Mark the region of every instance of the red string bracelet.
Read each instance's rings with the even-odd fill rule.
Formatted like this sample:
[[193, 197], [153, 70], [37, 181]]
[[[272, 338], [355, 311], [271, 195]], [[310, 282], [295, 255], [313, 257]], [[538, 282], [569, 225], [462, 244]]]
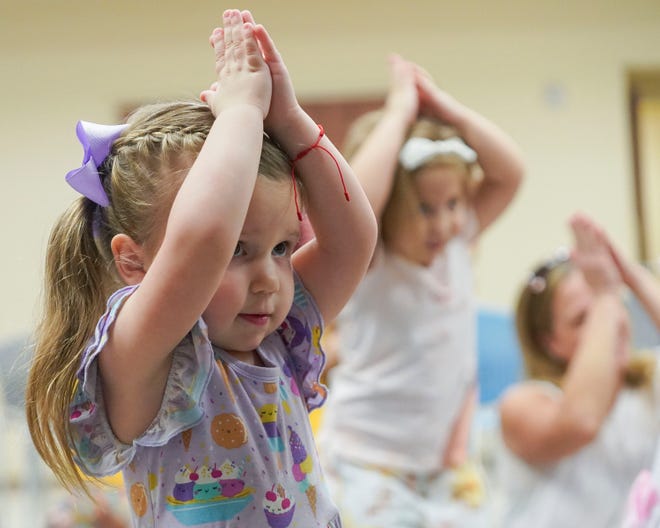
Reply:
[[325, 133], [322, 125], [318, 124], [319, 130], [319, 135], [315, 142], [309, 147], [301, 151], [292, 161], [291, 175], [292, 177], [294, 192], [294, 198], [296, 211], [299, 221], [302, 221], [302, 216], [298, 201], [297, 187], [295, 179], [295, 164], [300, 160], [305, 157], [308, 153], [314, 149], [319, 149], [327, 153], [333, 160], [337, 168], [343, 189], [346, 201], [350, 201], [350, 197], [345, 184], [342, 171], [336, 157], [326, 148], [320, 145], [320, 142]]

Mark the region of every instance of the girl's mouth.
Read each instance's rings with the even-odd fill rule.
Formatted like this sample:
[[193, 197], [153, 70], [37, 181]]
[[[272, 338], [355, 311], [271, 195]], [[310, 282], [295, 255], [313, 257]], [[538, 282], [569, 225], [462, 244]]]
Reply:
[[259, 326], [263, 326], [267, 324], [270, 319], [270, 314], [255, 313], [257, 314], [240, 313], [239, 317], [252, 324]]

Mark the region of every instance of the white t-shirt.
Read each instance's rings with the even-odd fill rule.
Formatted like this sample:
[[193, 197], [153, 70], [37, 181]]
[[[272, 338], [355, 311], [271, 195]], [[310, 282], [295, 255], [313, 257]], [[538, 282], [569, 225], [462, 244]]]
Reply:
[[[653, 390], [622, 388], [609, 416], [594, 441], [573, 455], [564, 458], [555, 464], [539, 467], [529, 465], [517, 457], [500, 441], [500, 458], [498, 458], [497, 481], [504, 503], [501, 528], [581, 528], [588, 527], [599, 528], [620, 527], [624, 508], [629, 489], [640, 470], [651, 467], [660, 428], [656, 400], [657, 382]], [[560, 389], [548, 382], [539, 382], [554, 394], [560, 395]]]
[[[443, 252], [430, 267], [423, 267], [383, 251], [337, 320], [340, 361], [329, 377], [330, 393], [324, 409], [323, 425], [319, 434], [319, 447], [332, 455], [364, 464], [372, 464], [408, 473], [427, 473], [441, 468], [443, 454], [458, 413], [468, 392], [476, 380], [476, 321], [469, 237], [465, 234], [450, 241]], [[476, 233], [476, 217], [472, 216], [465, 233]]]

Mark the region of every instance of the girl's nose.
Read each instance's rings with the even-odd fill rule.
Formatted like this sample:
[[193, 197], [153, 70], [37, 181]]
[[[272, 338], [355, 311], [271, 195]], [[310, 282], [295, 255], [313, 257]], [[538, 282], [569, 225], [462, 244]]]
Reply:
[[275, 264], [270, 260], [255, 265], [255, 271], [252, 278], [251, 285], [251, 289], [252, 293], [272, 293], [278, 290], [279, 282]]
[[448, 215], [444, 214], [437, 214], [434, 218], [432, 224], [432, 228], [435, 234], [439, 235], [445, 241], [451, 234], [452, 228], [452, 224], [451, 220]]

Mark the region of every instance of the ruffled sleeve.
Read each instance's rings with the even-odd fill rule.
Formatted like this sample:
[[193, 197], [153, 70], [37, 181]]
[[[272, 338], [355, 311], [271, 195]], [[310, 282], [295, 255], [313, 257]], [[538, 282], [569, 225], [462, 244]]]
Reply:
[[69, 416], [72, 446], [76, 452], [76, 462], [85, 473], [98, 477], [114, 474], [121, 470], [132, 460], [137, 446], [160, 446], [166, 444], [169, 439], [199, 422], [203, 415], [200, 405], [200, 398], [210, 379], [213, 367], [213, 351], [207, 335], [206, 326], [201, 319], [191, 332], [173, 351], [173, 360], [160, 411], [145, 433], [130, 444], [123, 444], [113, 433], [106, 415], [96, 360], [107, 342], [109, 331], [123, 303], [138, 286], [130, 286], [117, 291], [108, 301], [106, 313], [99, 320], [94, 337], [84, 353], [78, 375], [78, 387], [70, 408]]
[[321, 406], [327, 397], [327, 389], [319, 380], [325, 364], [325, 355], [322, 350], [320, 342], [324, 326], [322, 317], [314, 300], [310, 294], [305, 288], [298, 276], [294, 274], [295, 286], [294, 301], [291, 309], [278, 331], [281, 338], [289, 352], [288, 358], [284, 366], [285, 374], [294, 377], [309, 411]]

